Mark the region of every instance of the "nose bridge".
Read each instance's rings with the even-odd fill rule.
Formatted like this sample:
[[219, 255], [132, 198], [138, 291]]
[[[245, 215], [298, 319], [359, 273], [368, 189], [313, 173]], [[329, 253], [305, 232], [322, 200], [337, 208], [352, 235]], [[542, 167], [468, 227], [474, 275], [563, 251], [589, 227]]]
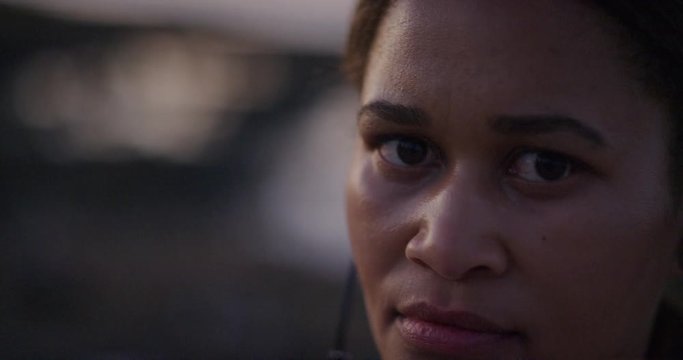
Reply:
[[443, 277], [452, 280], [460, 280], [476, 274], [499, 274], [505, 271], [508, 262], [507, 255], [498, 226], [497, 204], [487, 192], [486, 187], [474, 171], [459, 171], [444, 182], [426, 204], [423, 210], [419, 234], [409, 242], [406, 248], [406, 256], [411, 260], [434, 271]]
[[451, 176], [435, 195], [432, 201], [425, 210], [423, 220], [432, 241], [437, 242], [445, 241], [445, 245], [455, 245], [453, 240], [447, 240], [456, 236], [462, 240], [480, 236], [475, 233], [486, 231], [486, 223], [492, 219], [482, 188], [482, 184], [471, 174], [464, 172], [460, 172]]

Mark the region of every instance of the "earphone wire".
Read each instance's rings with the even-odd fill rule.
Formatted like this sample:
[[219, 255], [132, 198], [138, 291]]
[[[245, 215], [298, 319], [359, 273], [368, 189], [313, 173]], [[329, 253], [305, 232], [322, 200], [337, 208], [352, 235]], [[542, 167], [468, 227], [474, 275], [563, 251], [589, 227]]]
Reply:
[[335, 340], [333, 349], [328, 352], [327, 360], [351, 360], [352, 358], [351, 354], [346, 351], [348, 330], [349, 325], [353, 308], [353, 298], [356, 285], [356, 271], [355, 266], [352, 261], [349, 266], [340, 308], [338, 320], [335, 333]]

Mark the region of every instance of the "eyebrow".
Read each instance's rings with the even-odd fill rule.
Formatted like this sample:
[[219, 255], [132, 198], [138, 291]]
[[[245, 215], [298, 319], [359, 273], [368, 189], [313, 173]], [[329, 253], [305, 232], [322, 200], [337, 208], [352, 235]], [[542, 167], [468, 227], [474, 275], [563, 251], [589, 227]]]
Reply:
[[520, 116], [498, 116], [494, 118], [490, 125], [494, 131], [501, 134], [532, 135], [560, 132], [570, 132], [586, 140], [596, 147], [603, 147], [607, 144], [599, 131], [571, 117], [560, 115], [522, 115]]
[[425, 127], [431, 122], [429, 115], [423, 110], [417, 107], [391, 103], [383, 100], [379, 100], [368, 103], [361, 108], [358, 113], [358, 120], [366, 116], [371, 116], [403, 126]]
[[[593, 145], [599, 147], [607, 146], [604, 138], [599, 131], [570, 116], [552, 115], [501, 115], [494, 117], [490, 124], [491, 129], [499, 134], [512, 135], [535, 135], [562, 132], [570, 132], [586, 140]], [[432, 120], [426, 112], [418, 107], [392, 103], [385, 100], [377, 100], [362, 106], [358, 113], [358, 119], [370, 116], [402, 126], [424, 127], [430, 124]]]

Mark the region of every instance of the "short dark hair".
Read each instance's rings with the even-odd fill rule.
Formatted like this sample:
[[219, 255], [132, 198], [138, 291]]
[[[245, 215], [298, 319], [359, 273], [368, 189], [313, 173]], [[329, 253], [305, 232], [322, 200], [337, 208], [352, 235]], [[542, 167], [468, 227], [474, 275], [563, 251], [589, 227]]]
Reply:
[[343, 61], [343, 69], [351, 83], [360, 91], [364, 78], [370, 51], [373, 45], [379, 27], [382, 20], [393, 0], [360, 0], [357, 4], [352, 20], [350, 31], [347, 40], [346, 48]]
[[[669, 109], [671, 137], [668, 141], [671, 161], [671, 177], [675, 206], [679, 206], [683, 188], [683, 0], [579, 0], [611, 19], [619, 26], [618, 41], [623, 43], [624, 58], [634, 67], [634, 75], [648, 93], [661, 101]], [[360, 0], [356, 6], [347, 43], [343, 64], [346, 75], [354, 86], [361, 90], [369, 56], [381, 22], [394, 0]]]

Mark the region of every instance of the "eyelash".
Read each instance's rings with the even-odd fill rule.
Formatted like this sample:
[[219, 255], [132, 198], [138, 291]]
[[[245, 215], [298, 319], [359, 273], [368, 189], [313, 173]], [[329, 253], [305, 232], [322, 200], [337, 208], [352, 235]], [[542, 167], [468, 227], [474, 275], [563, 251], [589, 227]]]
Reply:
[[[397, 147], [403, 142], [403, 145], [410, 143], [419, 147], [423, 147], [426, 152], [425, 156], [431, 155], [432, 159], [427, 164], [417, 165], [412, 165], [408, 164], [404, 165], [394, 165], [403, 168], [432, 167], [436, 167], [442, 161], [443, 157], [437, 147], [432, 144], [428, 140], [416, 137], [404, 136], [388, 136], [379, 140], [376, 150], [381, 158], [390, 163], [393, 162], [388, 158], [391, 154], [386, 154], [382, 152], [388, 144], [395, 142]], [[398, 147], [395, 151], [400, 151]], [[395, 155], [400, 157], [400, 153]]]
[[[588, 170], [588, 165], [572, 156], [556, 151], [542, 148], [528, 147], [523, 147], [515, 150], [510, 154], [504, 163], [506, 174], [511, 176], [516, 179], [532, 184], [552, 185], [563, 181], [584, 171]], [[523, 179], [522, 173], [525, 171], [513, 168], [521, 162], [527, 155], [536, 155], [534, 160], [538, 161], [543, 155], [546, 165], [558, 160], [565, 163], [566, 168], [558, 178], [553, 180], [543, 179], [537, 180]], [[533, 170], [543, 177], [540, 173], [539, 163], [535, 161]]]
[[[591, 169], [585, 163], [572, 156], [557, 151], [536, 147], [521, 147], [513, 150], [504, 159], [501, 166], [506, 176], [510, 176], [512, 180], [525, 186], [550, 186], [559, 184], [580, 173]], [[400, 135], [384, 135], [371, 138], [368, 142], [369, 148], [377, 154], [381, 161], [385, 163], [383, 167], [391, 176], [402, 175], [410, 175], [415, 176], [416, 173], [424, 173], [430, 169], [445, 167], [444, 157], [438, 147], [429, 141], [421, 137]], [[383, 153], [383, 148], [393, 141], [401, 141], [417, 143], [424, 145], [433, 158], [429, 163], [414, 166], [409, 164], [401, 165], [391, 161], [388, 155]], [[530, 174], [528, 170], [520, 169], [525, 165], [535, 167], [531, 170], [539, 174], [539, 161], [551, 166], [555, 165], [559, 162], [566, 163], [566, 168], [558, 179], [547, 180], [538, 175], [536, 179], [530, 179]], [[534, 162], [519, 163], [526, 156], [534, 156]]]

